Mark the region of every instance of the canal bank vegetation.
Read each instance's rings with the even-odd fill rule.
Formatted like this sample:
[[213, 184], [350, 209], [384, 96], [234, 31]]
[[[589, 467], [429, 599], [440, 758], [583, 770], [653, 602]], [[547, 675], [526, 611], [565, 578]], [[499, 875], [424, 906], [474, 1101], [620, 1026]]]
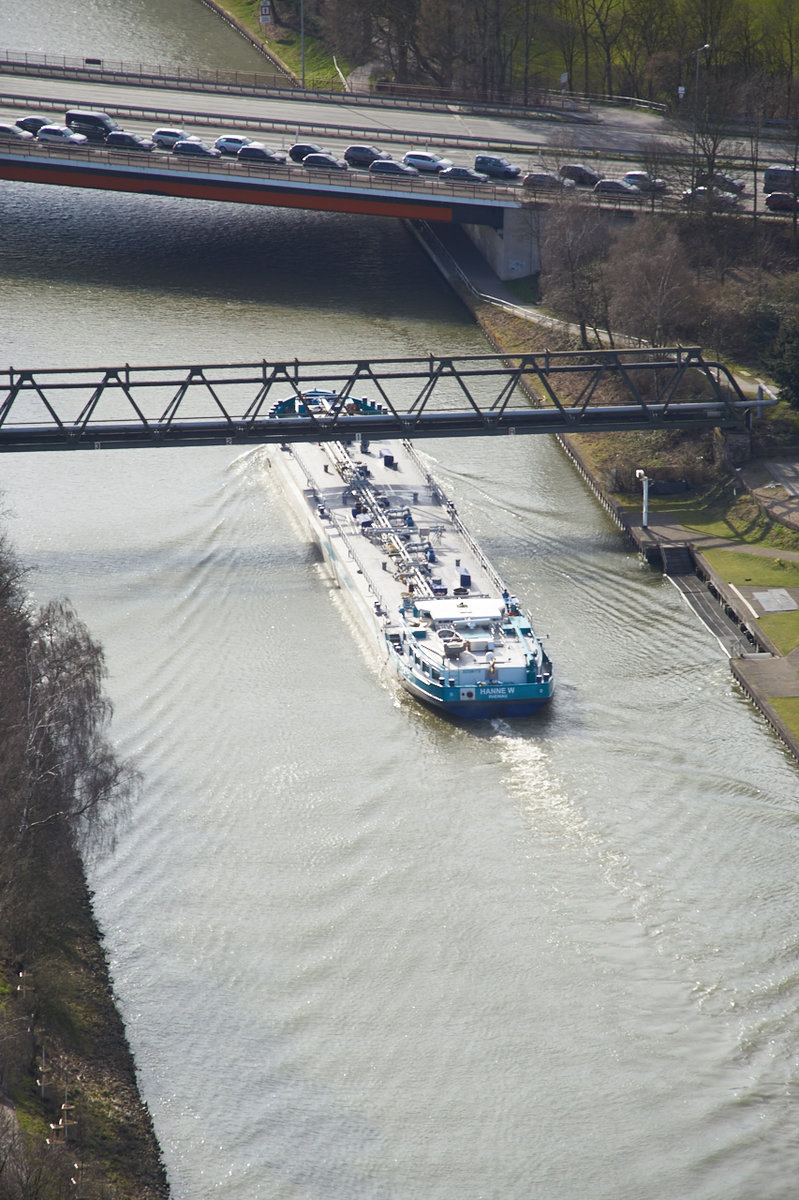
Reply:
[[374, 64], [374, 86], [405, 93], [460, 95], [471, 100], [512, 100], [527, 104], [551, 91], [639, 99], [660, 104], [691, 119], [694, 112], [744, 119], [754, 129], [768, 119], [796, 120], [799, 91], [796, 15], [791, 2], [744, 0], [710, 6], [702, 0], [525, 0], [494, 0], [490, 5], [472, 0], [319, 0], [272, 0], [273, 26], [260, 27], [260, 0], [225, 0], [225, 7], [251, 29], [269, 41], [287, 31], [325, 46], [330, 56], [355, 65]]
[[60, 1200], [68, 1196], [97, 1200], [154, 1200], [169, 1194], [148, 1111], [139, 1098], [133, 1061], [111, 989], [105, 956], [92, 911], [81, 857], [108, 844], [138, 785], [134, 770], [116, 758], [106, 736], [111, 709], [103, 690], [103, 653], [66, 601], [55, 601], [36, 611], [28, 604], [21, 567], [4, 539], [0, 538], [0, 722], [0, 1062], [0, 1200]]

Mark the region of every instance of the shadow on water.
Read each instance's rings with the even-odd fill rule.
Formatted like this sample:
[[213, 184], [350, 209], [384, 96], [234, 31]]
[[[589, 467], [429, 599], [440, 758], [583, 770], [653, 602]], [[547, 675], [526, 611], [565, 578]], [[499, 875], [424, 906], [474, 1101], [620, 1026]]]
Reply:
[[[90, 192], [30, 184], [9, 184], [0, 199], [0, 239], [3, 245], [2, 278], [29, 283], [32, 278], [69, 286], [108, 287], [204, 297], [241, 306], [256, 304], [308, 307], [348, 314], [367, 308], [372, 316], [439, 318], [443, 298], [450, 300], [453, 312], [462, 320], [462, 308], [401, 222], [392, 219], [357, 217], [198, 201]], [[374, 264], [382, 265], [377, 280]]]

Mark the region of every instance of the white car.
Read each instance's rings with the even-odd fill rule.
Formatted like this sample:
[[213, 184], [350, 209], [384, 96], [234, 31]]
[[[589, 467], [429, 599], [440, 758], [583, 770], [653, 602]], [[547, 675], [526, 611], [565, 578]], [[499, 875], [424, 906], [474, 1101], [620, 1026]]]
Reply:
[[216, 139], [214, 146], [224, 154], [236, 156], [242, 147], [251, 144], [252, 140], [249, 137], [241, 135], [223, 135]]
[[52, 124], [42, 126], [37, 133], [37, 140], [44, 142], [77, 145], [88, 145], [88, 138], [83, 134], [74, 132], [65, 125]]
[[453, 166], [452, 161], [431, 152], [412, 151], [405, 154], [402, 160], [405, 164], [413, 167], [421, 172], [438, 173]]

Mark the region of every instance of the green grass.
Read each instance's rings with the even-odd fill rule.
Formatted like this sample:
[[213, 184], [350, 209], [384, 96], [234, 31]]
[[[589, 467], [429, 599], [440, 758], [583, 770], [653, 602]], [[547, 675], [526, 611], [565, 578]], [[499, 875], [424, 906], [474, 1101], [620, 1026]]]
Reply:
[[[722, 579], [735, 587], [776, 588], [799, 588], [799, 563], [782, 560], [778, 556], [770, 557], [723, 549], [708, 549], [703, 551], [703, 555]], [[781, 654], [786, 655], [799, 646], [799, 609], [787, 612], [762, 614], [758, 620], [758, 624], [775, 645]]]
[[788, 612], [780, 613], [764, 613], [759, 620], [759, 624], [765, 633], [784, 657], [799, 645], [799, 609]]
[[778, 697], [770, 699], [770, 703], [776, 712], [795, 737], [799, 738], [799, 697]]
[[690, 531], [777, 551], [784, 550], [799, 551], [799, 532], [781, 525], [763, 514], [752, 497], [745, 492], [736, 495], [733, 486], [718, 484], [700, 498], [692, 493], [668, 497], [649, 498], [652, 511], [670, 511]]
[[743, 551], [709, 548], [702, 551], [703, 555], [725, 581], [738, 587], [745, 586], [799, 588], [799, 563], [780, 559], [778, 555], [773, 557], [749, 554]]
[[[303, 72], [303, 48], [299, 30], [282, 26], [261, 26], [259, 19], [260, 5], [258, 0], [224, 0], [224, 8], [267, 45], [268, 49], [301, 81]], [[343, 86], [331, 54], [324, 44], [312, 36], [306, 19], [304, 44], [305, 60], [305, 86], [310, 90], [343, 91]], [[351, 65], [337, 56], [336, 63], [345, 77], [351, 71]]]

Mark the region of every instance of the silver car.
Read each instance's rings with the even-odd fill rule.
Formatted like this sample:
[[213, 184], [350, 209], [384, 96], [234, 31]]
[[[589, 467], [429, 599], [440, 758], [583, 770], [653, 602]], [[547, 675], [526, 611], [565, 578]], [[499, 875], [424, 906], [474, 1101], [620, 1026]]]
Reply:
[[405, 154], [402, 160], [405, 164], [413, 167], [421, 172], [438, 173], [453, 166], [452, 161], [431, 152], [412, 151]]
[[36, 136], [38, 141], [45, 143], [55, 143], [79, 146], [84, 146], [88, 144], [88, 138], [83, 134], [74, 132], [65, 125], [52, 124], [41, 127]]

